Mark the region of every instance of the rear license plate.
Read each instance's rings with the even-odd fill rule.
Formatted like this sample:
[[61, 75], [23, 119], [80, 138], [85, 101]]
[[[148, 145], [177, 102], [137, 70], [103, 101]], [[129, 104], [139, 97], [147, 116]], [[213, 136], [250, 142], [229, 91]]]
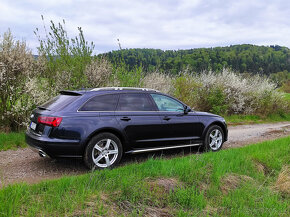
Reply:
[[33, 131], [34, 129], [35, 131], [36, 127], [37, 124], [33, 122], [31, 122], [30, 127]]

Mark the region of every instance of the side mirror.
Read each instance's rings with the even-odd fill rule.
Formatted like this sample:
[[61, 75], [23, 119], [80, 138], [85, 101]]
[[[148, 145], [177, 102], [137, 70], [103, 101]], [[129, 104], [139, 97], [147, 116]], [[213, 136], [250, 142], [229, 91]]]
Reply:
[[185, 106], [184, 109], [184, 114], [189, 114], [187, 113], [191, 112], [191, 108], [187, 106]]

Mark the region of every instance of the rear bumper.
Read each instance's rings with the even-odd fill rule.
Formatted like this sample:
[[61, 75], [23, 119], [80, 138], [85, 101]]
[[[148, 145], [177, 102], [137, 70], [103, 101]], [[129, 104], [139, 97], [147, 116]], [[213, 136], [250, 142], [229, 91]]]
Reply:
[[39, 136], [32, 134], [29, 130], [26, 132], [25, 139], [27, 144], [34, 150], [38, 152], [41, 151], [45, 152], [47, 155], [53, 158], [58, 157], [82, 157], [82, 151], [79, 140], [68, 140], [62, 139], [50, 138], [46, 136]]

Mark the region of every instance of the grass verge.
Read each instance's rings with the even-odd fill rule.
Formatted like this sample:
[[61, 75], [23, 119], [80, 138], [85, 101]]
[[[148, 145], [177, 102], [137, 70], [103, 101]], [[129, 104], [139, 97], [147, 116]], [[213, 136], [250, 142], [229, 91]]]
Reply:
[[236, 115], [226, 116], [225, 118], [228, 124], [231, 125], [253, 124], [264, 123], [270, 123], [286, 121], [290, 121], [290, 113], [286, 113], [288, 114], [281, 114], [283, 115], [277, 114], [268, 115], [267, 117], [263, 117], [256, 115]]
[[[290, 144], [290, 137], [283, 138], [236, 149], [229, 149], [214, 153], [195, 154], [188, 156], [169, 159], [149, 159], [144, 163], [128, 165], [111, 170], [99, 170], [85, 175], [66, 177], [56, 180], [46, 181], [33, 185], [23, 183], [6, 186], [0, 190], [0, 216], [92, 216], [96, 215], [107, 216], [140, 216], [144, 215], [203, 216], [290, 216], [290, 194], [282, 190], [288, 188], [283, 181], [289, 179], [289, 171], [281, 172], [285, 168], [289, 168]], [[279, 178], [279, 185], [275, 184]]]
[[15, 132], [11, 133], [0, 133], [0, 151], [3, 151], [11, 149], [15, 149], [21, 147], [25, 147], [27, 146], [25, 142], [25, 134], [24, 132], [20, 132], [18, 133]]
[[285, 93], [285, 99], [289, 101], [290, 101], [290, 93]]

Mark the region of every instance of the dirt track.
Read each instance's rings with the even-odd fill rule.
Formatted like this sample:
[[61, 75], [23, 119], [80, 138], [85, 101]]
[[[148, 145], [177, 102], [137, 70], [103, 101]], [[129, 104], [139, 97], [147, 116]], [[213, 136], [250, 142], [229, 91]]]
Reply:
[[[21, 182], [36, 183], [42, 180], [57, 178], [66, 175], [73, 175], [82, 174], [88, 172], [81, 160], [53, 160], [49, 158], [42, 158], [38, 156], [39, 155], [28, 148], [23, 149], [13, 150], [0, 152], [0, 188], [10, 183]], [[239, 147], [256, 142], [268, 140], [290, 135], [290, 122], [279, 122], [281, 123], [269, 124], [243, 125], [229, 127], [229, 141], [224, 144], [223, 149], [230, 148]], [[127, 163], [145, 160], [152, 155], [167, 157], [171, 157], [180, 154], [196, 153], [197, 149], [193, 150], [189, 148], [185, 149], [171, 150], [146, 154], [132, 155], [125, 156], [121, 164], [127, 164]]]

